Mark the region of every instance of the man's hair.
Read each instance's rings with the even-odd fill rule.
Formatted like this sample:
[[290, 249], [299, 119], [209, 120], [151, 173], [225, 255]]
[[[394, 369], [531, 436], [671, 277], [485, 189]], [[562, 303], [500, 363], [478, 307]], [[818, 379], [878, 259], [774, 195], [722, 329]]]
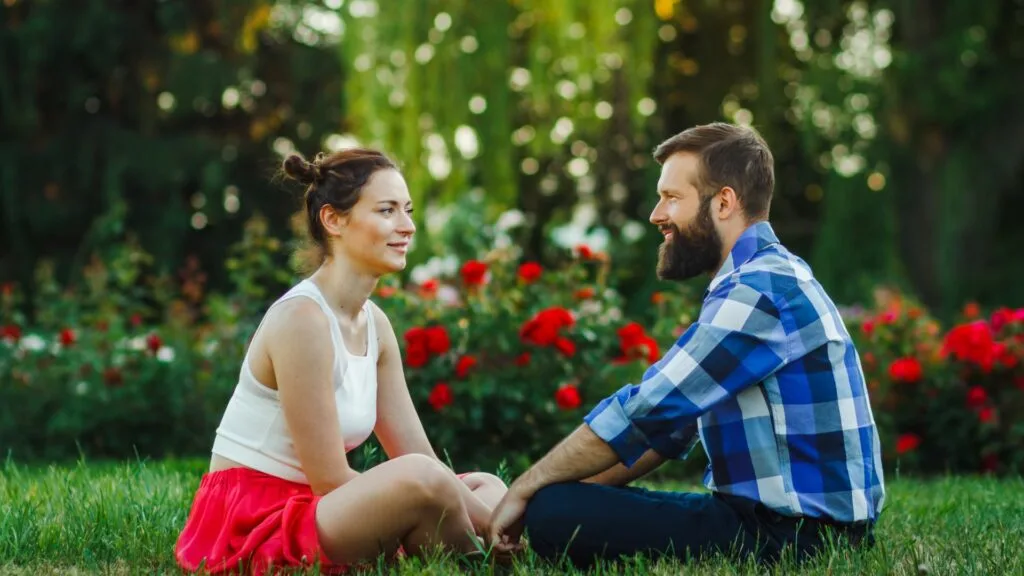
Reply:
[[733, 188], [748, 220], [767, 219], [774, 187], [774, 160], [768, 145], [754, 129], [720, 122], [692, 127], [666, 140], [655, 149], [654, 156], [659, 164], [663, 164], [671, 156], [680, 152], [693, 153], [700, 158], [699, 189], [702, 196], [714, 193], [726, 186]]

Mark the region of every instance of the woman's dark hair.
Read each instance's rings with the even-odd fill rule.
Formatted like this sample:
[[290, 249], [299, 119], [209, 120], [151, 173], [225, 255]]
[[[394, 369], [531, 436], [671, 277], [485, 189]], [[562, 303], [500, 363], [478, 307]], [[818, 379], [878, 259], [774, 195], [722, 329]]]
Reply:
[[305, 186], [303, 227], [306, 231], [308, 242], [296, 255], [297, 265], [303, 273], [313, 272], [322, 264], [328, 254], [327, 237], [319, 215], [323, 205], [330, 205], [340, 214], [347, 214], [359, 200], [362, 189], [373, 174], [384, 169], [397, 169], [397, 165], [380, 151], [364, 148], [351, 148], [329, 154], [319, 153], [311, 163], [296, 154], [289, 155], [283, 162], [282, 170], [285, 175]]

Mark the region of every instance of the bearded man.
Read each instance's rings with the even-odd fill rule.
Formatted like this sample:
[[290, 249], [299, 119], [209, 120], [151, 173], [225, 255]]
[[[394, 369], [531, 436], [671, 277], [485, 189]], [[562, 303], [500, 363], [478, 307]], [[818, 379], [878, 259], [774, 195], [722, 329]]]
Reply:
[[[518, 548], [525, 528], [530, 547], [544, 558], [567, 558], [582, 568], [598, 559], [645, 554], [667, 554], [684, 560], [721, 552], [772, 564], [789, 547], [802, 560], [813, 556], [828, 542], [870, 545], [885, 496], [878, 435], [858, 354], [836, 307], [804, 261], [783, 247], [767, 219], [774, 188], [774, 160], [768, 145], [753, 129], [718, 122], [687, 129], [659, 145], [653, 155], [662, 167], [651, 223], [664, 235], [656, 273], [661, 279], [681, 281], [705, 274], [711, 278], [699, 317], [637, 384], [628, 384], [596, 405], [578, 428], [517, 479], [492, 514], [490, 526], [491, 543], [500, 551]], [[709, 492], [693, 493], [648, 490], [628, 485], [669, 459], [686, 457], [699, 438], [709, 462], [703, 481]]]

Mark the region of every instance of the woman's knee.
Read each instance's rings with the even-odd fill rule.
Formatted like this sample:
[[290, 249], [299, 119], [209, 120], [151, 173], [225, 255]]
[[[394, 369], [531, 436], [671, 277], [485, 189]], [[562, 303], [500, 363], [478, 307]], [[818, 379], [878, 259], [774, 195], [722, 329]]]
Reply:
[[507, 486], [504, 481], [495, 475], [483, 472], [474, 472], [464, 476], [463, 481], [473, 490], [484, 488], [507, 490]]
[[391, 461], [397, 466], [401, 467], [398, 477], [401, 485], [401, 489], [418, 500], [420, 504], [430, 508], [439, 507], [449, 509], [461, 506], [461, 496], [458, 481], [454, 474], [437, 460], [420, 454], [408, 454]]

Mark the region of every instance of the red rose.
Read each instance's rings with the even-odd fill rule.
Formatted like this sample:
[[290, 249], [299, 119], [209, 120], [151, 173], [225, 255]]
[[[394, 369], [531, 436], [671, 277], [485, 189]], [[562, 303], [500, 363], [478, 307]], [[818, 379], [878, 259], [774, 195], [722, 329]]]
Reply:
[[541, 276], [543, 269], [537, 262], [526, 262], [519, 267], [518, 276], [524, 283], [529, 284], [533, 283]]
[[631, 322], [618, 329], [617, 333], [620, 339], [620, 342], [627, 344], [632, 344], [645, 335], [645, 331], [642, 325], [635, 322]]
[[572, 410], [578, 408], [581, 404], [581, 398], [578, 389], [575, 385], [563, 385], [555, 392], [555, 400], [557, 405], [564, 410]]
[[912, 357], [904, 357], [896, 360], [892, 362], [889, 368], [889, 375], [894, 382], [913, 383], [919, 381], [922, 376], [922, 369], [921, 365], [917, 359]]
[[874, 321], [870, 320], [865, 320], [861, 326], [862, 331], [865, 335], [870, 337], [874, 331], [875, 327]]
[[148, 336], [146, 340], [146, 346], [148, 350], [155, 354], [159, 351], [162, 346], [162, 342], [160, 337], [155, 333]]
[[968, 390], [967, 397], [967, 405], [972, 408], [977, 408], [981, 406], [986, 402], [988, 397], [985, 389], [979, 386], [973, 386]]
[[428, 397], [428, 401], [435, 411], [441, 411], [453, 402], [453, 396], [450, 388], [448, 384], [444, 382], [439, 382], [434, 387]]
[[435, 296], [439, 286], [439, 282], [434, 279], [430, 279], [423, 282], [419, 287], [419, 293], [422, 298], [431, 298]]
[[66, 328], [60, 331], [59, 340], [62, 346], [67, 347], [71, 346], [75, 343], [77, 339], [77, 335], [71, 328]]
[[427, 347], [426, 329], [419, 327], [413, 327], [406, 331], [403, 338], [406, 342], [406, 361], [409, 366], [413, 368], [421, 367], [426, 364], [429, 359], [429, 353]]
[[383, 298], [388, 298], [394, 295], [397, 291], [397, 289], [391, 286], [384, 285], [378, 288], [378, 294]]
[[555, 344], [561, 330], [570, 327], [574, 324], [574, 319], [568, 310], [558, 307], [552, 307], [539, 312], [522, 326], [520, 330], [520, 337], [522, 341], [540, 346], [550, 346]]
[[121, 386], [123, 383], [123, 376], [120, 370], [115, 367], [108, 367], [103, 372], [102, 378], [105, 385], [112, 388]]
[[978, 414], [979, 420], [982, 423], [988, 423], [993, 420], [994, 414], [994, 408], [986, 406], [981, 409]]
[[995, 361], [995, 344], [990, 327], [986, 322], [979, 321], [957, 326], [950, 330], [945, 337], [941, 350], [944, 355], [952, 354], [956, 360], [975, 364], [986, 372], [990, 371]]
[[531, 358], [530, 352], [522, 352], [515, 360], [515, 364], [518, 366], [525, 366], [529, 365]]
[[993, 348], [993, 354], [996, 358], [998, 362], [1006, 368], [1011, 369], [1015, 368], [1020, 360], [1017, 357], [1009, 348], [1005, 343], [996, 343]]
[[965, 305], [963, 312], [964, 317], [969, 320], [977, 319], [980, 315], [980, 306], [974, 302], [970, 302]]
[[15, 325], [7, 325], [0, 327], [0, 339], [11, 340], [9, 341], [17, 342], [21, 337], [22, 332], [19, 326]]
[[1007, 308], [1003, 307], [996, 310], [992, 313], [990, 320], [990, 324], [994, 332], [1000, 332], [1005, 326], [1013, 321], [1014, 317], [1014, 312]]
[[895, 322], [898, 317], [896, 311], [887, 311], [880, 316], [879, 321], [884, 325], [889, 325]]
[[464, 284], [471, 286], [476, 286], [484, 284], [487, 271], [487, 264], [479, 261], [472, 260], [465, 262], [461, 269], [461, 274]]
[[520, 336], [523, 342], [534, 344], [540, 346], [549, 346], [554, 344], [558, 337], [558, 326], [551, 323], [547, 323], [533, 319], [524, 324], [520, 332]]
[[427, 350], [432, 354], [440, 355], [448, 352], [450, 348], [450, 341], [449, 336], [446, 330], [443, 326], [438, 325], [425, 329]]
[[141, 315], [136, 313], [131, 315], [130, 319], [130, 323], [132, 327], [139, 327], [142, 323], [142, 319]]
[[409, 367], [414, 368], [418, 368], [426, 365], [429, 360], [429, 355], [424, 341], [418, 341], [408, 345], [406, 353], [406, 362]]
[[467, 376], [470, 369], [477, 364], [477, 360], [474, 356], [466, 355], [459, 358], [455, 368], [455, 373], [458, 378], [464, 378]]
[[620, 341], [620, 348], [623, 354], [613, 362], [620, 364], [642, 359], [652, 364], [658, 361], [659, 355], [659, 350], [657, 342], [646, 334], [644, 328], [636, 322], [631, 322], [617, 330]]
[[576, 352], [576, 345], [572, 340], [561, 337], [556, 340], [554, 345], [556, 349], [565, 356], [570, 358], [574, 356]]
[[576, 299], [581, 300], [585, 300], [591, 298], [595, 295], [594, 289], [590, 287], [585, 287], [576, 291], [574, 295]]
[[587, 260], [593, 259], [594, 255], [592, 250], [589, 246], [581, 244], [576, 247], [576, 252], [580, 258]]
[[896, 448], [897, 454], [904, 454], [908, 452], [916, 450], [920, 444], [920, 438], [914, 434], [903, 434], [897, 439]]

